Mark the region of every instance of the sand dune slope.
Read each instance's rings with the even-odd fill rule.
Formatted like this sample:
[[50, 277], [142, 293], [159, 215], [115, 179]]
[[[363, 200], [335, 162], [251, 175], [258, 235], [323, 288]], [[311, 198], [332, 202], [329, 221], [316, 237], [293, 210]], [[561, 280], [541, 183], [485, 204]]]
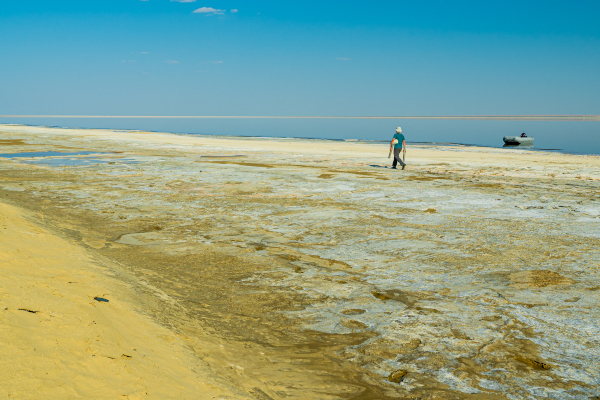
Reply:
[[[212, 376], [207, 367], [198, 362], [175, 334], [133, 311], [131, 305], [119, 300], [125, 296], [124, 289], [104, 273], [82, 249], [48, 233], [27, 220], [20, 210], [0, 203], [0, 386], [0, 397], [19, 398], [69, 399], [73, 398], [102, 399], [183, 399], [244, 398], [244, 396]], [[94, 297], [106, 298], [109, 302], [96, 301]]]

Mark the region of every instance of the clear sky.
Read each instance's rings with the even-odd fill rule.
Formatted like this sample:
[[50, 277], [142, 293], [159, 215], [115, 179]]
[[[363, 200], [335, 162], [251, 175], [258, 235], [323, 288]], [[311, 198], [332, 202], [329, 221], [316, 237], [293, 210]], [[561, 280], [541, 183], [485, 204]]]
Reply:
[[0, 0], [0, 114], [215, 115], [453, 115], [478, 114], [600, 114], [600, 1], [571, 1], [359, 1], [134, 0]]

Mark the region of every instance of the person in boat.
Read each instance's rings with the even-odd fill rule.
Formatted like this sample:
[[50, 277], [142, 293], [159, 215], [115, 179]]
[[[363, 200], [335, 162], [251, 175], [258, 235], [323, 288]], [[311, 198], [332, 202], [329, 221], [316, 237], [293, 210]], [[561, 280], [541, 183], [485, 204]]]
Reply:
[[392, 166], [393, 169], [396, 169], [396, 165], [399, 163], [404, 170], [406, 165], [401, 158], [400, 155], [401, 150], [406, 150], [405, 139], [404, 134], [403, 136], [401, 127], [397, 127], [390, 146], [392, 148], [393, 146], [394, 160]]
[[526, 133], [522, 133], [520, 137], [524, 138], [527, 137]]

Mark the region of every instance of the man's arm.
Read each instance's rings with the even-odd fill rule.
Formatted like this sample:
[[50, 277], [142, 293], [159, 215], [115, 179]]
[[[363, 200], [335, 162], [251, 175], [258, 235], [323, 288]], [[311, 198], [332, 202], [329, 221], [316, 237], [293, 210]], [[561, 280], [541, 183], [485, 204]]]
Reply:
[[403, 150], [405, 153], [406, 149], [406, 144], [404, 139], [402, 144], [403, 146]]

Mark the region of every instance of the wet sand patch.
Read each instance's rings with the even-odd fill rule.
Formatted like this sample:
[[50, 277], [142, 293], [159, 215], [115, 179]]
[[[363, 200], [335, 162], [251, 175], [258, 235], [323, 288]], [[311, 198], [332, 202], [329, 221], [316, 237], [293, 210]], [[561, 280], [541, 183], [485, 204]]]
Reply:
[[335, 176], [336, 176], [336, 174], [328, 173], [323, 173], [318, 176], [318, 178], [323, 179], [329, 179]]
[[144, 246], [152, 244], [161, 239], [161, 235], [154, 232], [143, 232], [141, 233], [134, 233], [121, 235], [115, 242], [116, 243], [137, 246]]
[[246, 155], [202, 155], [201, 158], [233, 158], [246, 157]]
[[471, 185], [472, 187], [481, 188], [487, 188], [500, 189], [504, 187], [504, 185], [499, 183], [479, 183]]
[[451, 180], [455, 179], [451, 177], [438, 175], [434, 176], [431, 175], [425, 176], [410, 175], [403, 179], [413, 181], [421, 181], [425, 182], [425, 181], [446, 180]]
[[515, 287], [529, 287], [542, 288], [557, 285], [571, 285], [577, 282], [576, 281], [561, 275], [556, 272], [548, 270], [534, 270], [530, 271], [526, 271], [510, 274], [508, 277]]
[[236, 165], [252, 167], [263, 168], [271, 169], [272, 168], [281, 167], [279, 166], [274, 164], [270, 164], [253, 162], [239, 162], [219, 161], [206, 161], [215, 164], [225, 164]]
[[0, 146], [19, 146], [30, 145], [22, 139], [1, 139], [0, 142]]

